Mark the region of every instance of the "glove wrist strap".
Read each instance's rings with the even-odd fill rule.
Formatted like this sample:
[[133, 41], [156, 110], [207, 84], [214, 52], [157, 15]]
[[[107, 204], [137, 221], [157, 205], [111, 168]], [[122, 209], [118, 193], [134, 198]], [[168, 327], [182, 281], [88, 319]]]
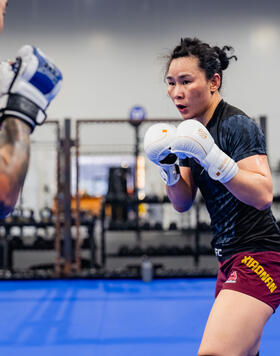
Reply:
[[180, 178], [180, 173], [178, 165], [174, 164], [176, 165], [165, 166], [161, 166], [160, 169], [160, 175], [162, 179], [166, 184], [166, 185], [171, 186], [175, 185], [179, 180]]
[[36, 125], [40, 125], [46, 120], [46, 115], [44, 111], [40, 109], [40, 107], [30, 100], [22, 95], [9, 93], [9, 94], [3, 95], [0, 99], [0, 122], [2, 123], [6, 118], [11, 117], [15, 117], [23, 121], [30, 126], [32, 133]]
[[236, 175], [238, 171], [238, 167], [236, 162], [224, 152], [215, 144], [208, 154], [206, 158], [203, 163], [204, 168], [208, 171], [209, 176], [214, 180], [218, 180], [222, 183], [226, 183], [232, 179]]

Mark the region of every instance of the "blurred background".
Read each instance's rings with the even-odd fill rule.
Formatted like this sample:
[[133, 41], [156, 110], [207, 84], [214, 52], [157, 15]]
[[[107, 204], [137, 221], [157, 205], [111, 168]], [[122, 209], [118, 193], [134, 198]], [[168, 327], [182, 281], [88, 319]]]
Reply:
[[[279, 143], [280, 111], [278, 103], [280, 75], [279, 67], [280, 49], [280, 3], [276, 1], [237, 1], [137, 0], [11, 0], [7, 9], [5, 29], [0, 37], [1, 59], [13, 59], [22, 44], [32, 44], [42, 49], [62, 70], [64, 77], [63, 89], [48, 110], [49, 121], [32, 135], [32, 153], [30, 167], [21, 198], [14, 214], [2, 223], [1, 231], [3, 275], [10, 278], [38, 273], [42, 276], [81, 274], [88, 276], [139, 276], [141, 263], [146, 255], [151, 260], [157, 276], [215, 275], [217, 266], [210, 247], [211, 234], [207, 212], [199, 196], [196, 205], [187, 213], [179, 214], [170, 206], [156, 168], [151, 166], [143, 155], [143, 134], [152, 120], [180, 120], [179, 114], [167, 96], [167, 87], [164, 81], [166, 57], [179, 42], [181, 37], [197, 37], [213, 45], [232, 45], [239, 61], [232, 62], [225, 73], [222, 94], [226, 101], [240, 108], [255, 119], [265, 131], [270, 163], [273, 173], [275, 199], [273, 210], [278, 220], [279, 171], [280, 167]], [[146, 118], [139, 126], [131, 125], [130, 116], [141, 119]]]

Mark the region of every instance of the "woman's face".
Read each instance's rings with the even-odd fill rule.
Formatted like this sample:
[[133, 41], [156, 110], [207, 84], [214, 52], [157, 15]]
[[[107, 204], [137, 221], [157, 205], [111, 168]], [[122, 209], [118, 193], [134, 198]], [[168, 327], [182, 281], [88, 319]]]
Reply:
[[205, 72], [199, 67], [198, 57], [190, 56], [188, 57], [182, 57], [171, 60], [167, 76], [168, 88], [168, 94], [178, 109], [183, 119], [190, 119], [195, 118], [202, 121], [206, 118], [208, 112], [211, 107], [213, 94], [213, 80], [207, 80]]
[[6, 9], [7, 4], [7, 0], [0, 0], [0, 32], [2, 31], [4, 23], [4, 17]]

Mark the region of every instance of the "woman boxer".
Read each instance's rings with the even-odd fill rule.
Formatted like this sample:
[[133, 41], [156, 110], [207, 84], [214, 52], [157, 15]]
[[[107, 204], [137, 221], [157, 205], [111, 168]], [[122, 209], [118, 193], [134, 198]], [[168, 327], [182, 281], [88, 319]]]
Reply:
[[[256, 123], [241, 110], [230, 105], [223, 100], [220, 93], [224, 71], [235, 56], [230, 56], [231, 47], [213, 47], [195, 38], [185, 38], [171, 53], [167, 66], [168, 94], [180, 113], [183, 120], [176, 128], [165, 123], [153, 125], [145, 134], [144, 147], [147, 156], [160, 167], [160, 173], [167, 186], [167, 193], [175, 209], [180, 212], [188, 210], [192, 205], [198, 187], [205, 200], [211, 219], [211, 225], [214, 235], [212, 245], [218, 259], [219, 267], [216, 288], [216, 298], [207, 322], [198, 355], [233, 356], [257, 356], [261, 337], [264, 326], [280, 302], [280, 232], [270, 209], [273, 197], [271, 175], [267, 159], [264, 135]], [[174, 162], [179, 157], [179, 170]]]

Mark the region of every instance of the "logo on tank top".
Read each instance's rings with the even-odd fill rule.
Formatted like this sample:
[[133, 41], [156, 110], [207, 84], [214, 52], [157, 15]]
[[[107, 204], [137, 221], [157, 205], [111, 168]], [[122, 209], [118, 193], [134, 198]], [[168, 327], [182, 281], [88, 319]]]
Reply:
[[227, 279], [225, 283], [236, 283], [237, 279], [237, 272], [235, 271], [233, 271], [230, 275], [228, 279]]

